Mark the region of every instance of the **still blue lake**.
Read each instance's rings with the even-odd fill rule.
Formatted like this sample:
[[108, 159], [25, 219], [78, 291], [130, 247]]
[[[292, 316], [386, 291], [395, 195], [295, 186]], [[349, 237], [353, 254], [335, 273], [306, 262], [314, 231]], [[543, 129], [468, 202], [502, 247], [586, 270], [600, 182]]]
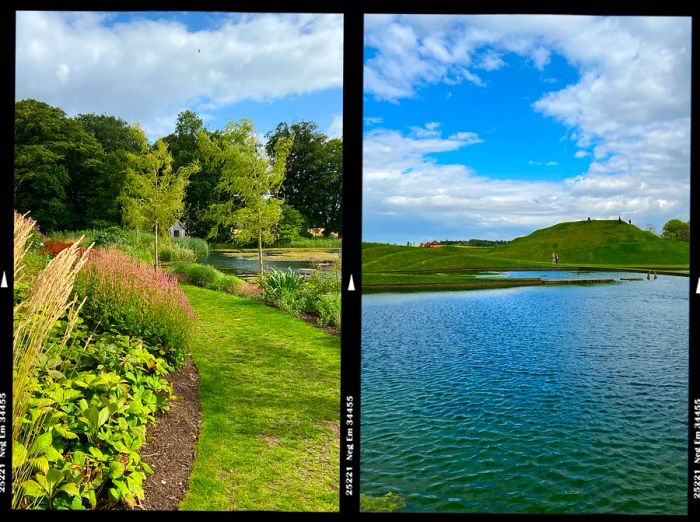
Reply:
[[[361, 493], [375, 496], [394, 491], [405, 497], [407, 511], [526, 513], [687, 513], [687, 480], [688, 278], [662, 275], [657, 279], [588, 286], [543, 286], [471, 291], [373, 294], [362, 297]], [[558, 272], [557, 277], [582, 277], [575, 273]], [[641, 277], [617, 272], [612, 277]]]

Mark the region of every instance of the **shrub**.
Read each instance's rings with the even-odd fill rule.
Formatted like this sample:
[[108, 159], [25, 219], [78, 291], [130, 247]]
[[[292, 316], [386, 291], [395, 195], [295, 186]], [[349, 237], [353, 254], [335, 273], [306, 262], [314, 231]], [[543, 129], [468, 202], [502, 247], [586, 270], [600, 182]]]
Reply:
[[172, 271], [177, 274], [180, 280], [202, 287], [234, 294], [237, 294], [244, 282], [239, 278], [233, 275], [227, 275], [222, 273], [209, 265], [204, 265], [196, 263], [181, 263], [172, 267]]
[[298, 292], [303, 284], [303, 277], [290, 269], [283, 271], [272, 268], [259, 278], [259, 283], [264, 292], [265, 299], [278, 305], [284, 299], [289, 299], [289, 296]]
[[160, 245], [158, 251], [160, 260], [165, 262], [174, 261], [193, 261], [197, 258], [195, 252], [176, 243], [167, 242]]
[[82, 298], [87, 298], [84, 308], [86, 316], [103, 331], [109, 330], [120, 333], [138, 336], [157, 349], [158, 354], [166, 357], [169, 362], [180, 363], [187, 353], [196, 316], [175, 278], [165, 271], [156, 271], [153, 267], [113, 250], [100, 250], [92, 252], [88, 263], [76, 279], [76, 292]]
[[[12, 504], [14, 508], [20, 507], [24, 498], [25, 484], [37, 466], [44, 475], [42, 480], [48, 480], [48, 461], [22, 459], [22, 448], [32, 449], [43, 446], [42, 427], [47, 412], [32, 402], [38, 368], [43, 359], [49, 337], [56, 326], [60, 317], [66, 314], [68, 319], [64, 327], [65, 332], [70, 332], [77, 319], [78, 304], [69, 300], [76, 275], [86, 261], [86, 254], [79, 251], [78, 245], [73, 245], [60, 251], [35, 278], [29, 279], [24, 261], [30, 246], [29, 242], [35, 233], [35, 221], [14, 212], [14, 281], [20, 291], [15, 296], [13, 331], [12, 436], [13, 446], [12, 481]], [[63, 336], [56, 344], [65, 345], [67, 337]], [[30, 457], [39, 460], [43, 455]]]
[[105, 246], [126, 243], [128, 239], [128, 233], [120, 227], [113, 226], [108, 228], [97, 230], [95, 232], [92, 236], [94, 243], [99, 246]]
[[324, 326], [340, 326], [341, 320], [341, 299], [339, 293], [327, 293], [319, 296], [317, 300], [316, 309], [319, 315], [318, 323]]
[[[109, 507], [115, 503], [134, 508], [136, 499], [143, 498], [142, 484], [146, 474], [153, 472], [137, 452], [146, 440], [146, 424], [155, 420], [155, 413], [167, 409], [167, 400], [171, 394], [171, 386], [163, 376], [172, 369], [165, 360], [152, 354], [153, 349], [148, 347], [139, 339], [107, 332], [91, 335], [80, 321], [70, 333], [66, 332], [64, 321], [59, 323], [48, 340], [48, 350], [40, 357], [32, 383], [33, 395], [30, 401], [32, 408], [25, 421], [43, 412], [40, 433], [32, 445], [15, 445], [13, 458], [14, 464], [27, 463], [34, 469], [22, 485], [20, 507], [33, 507], [53, 509], [76, 509]], [[67, 337], [69, 342], [60, 342]]]
[[181, 238], [173, 238], [172, 240], [174, 243], [194, 252], [197, 257], [204, 257], [209, 255], [209, 246], [206, 240], [190, 236], [186, 236]]

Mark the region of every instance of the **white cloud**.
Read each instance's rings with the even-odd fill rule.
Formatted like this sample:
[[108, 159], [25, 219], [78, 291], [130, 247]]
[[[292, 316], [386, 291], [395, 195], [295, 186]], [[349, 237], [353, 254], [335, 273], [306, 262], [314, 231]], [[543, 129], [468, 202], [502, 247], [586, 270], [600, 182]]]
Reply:
[[[490, 180], [462, 172], [458, 177], [467, 195], [485, 195], [503, 219], [488, 221], [487, 211], [471, 213], [478, 222], [509, 223], [536, 212], [536, 204], [542, 206], [543, 225], [565, 218], [595, 217], [642, 216], [645, 222], [663, 223], [668, 217], [689, 217], [691, 18], [668, 17], [506, 16], [367, 16], [367, 44], [378, 52], [365, 65], [374, 80], [364, 88], [378, 99], [398, 103], [401, 98], [417, 96], [424, 85], [457, 83], [468, 77], [465, 73], [478, 68], [489, 73], [483, 58], [491, 52], [501, 56], [516, 52], [542, 71], [549, 89], [556, 89], [547, 76], [552, 55], [559, 55], [580, 72], [576, 82], [545, 94], [532, 105], [532, 109], [569, 127], [568, 135], [578, 148], [576, 159], [593, 154], [589, 169], [563, 183], [547, 185], [545, 193], [540, 193], [541, 184], [516, 181]], [[510, 208], [496, 205], [493, 187], [518, 187], [524, 197]], [[383, 50], [390, 30], [397, 31], [400, 26], [412, 38], [395, 42], [389, 54]], [[447, 166], [432, 165], [430, 171], [448, 187], [462, 186], [453, 179], [441, 179]], [[440, 53], [425, 53], [423, 42], [431, 37], [431, 48], [441, 49]], [[442, 204], [435, 218], [445, 222]], [[420, 203], [424, 207], [432, 201], [427, 193]], [[479, 202], [466, 198], [464, 202], [479, 208]], [[400, 182], [394, 187], [385, 187], [395, 193], [403, 186]], [[405, 60], [411, 66], [403, 71], [399, 65]], [[554, 165], [531, 160], [529, 165]], [[426, 165], [426, 158], [421, 158], [418, 165]], [[488, 83], [488, 74], [478, 80]]]
[[190, 31], [183, 23], [163, 20], [156, 21], [140, 18], [108, 25], [109, 15], [95, 13], [17, 12], [16, 49], [16, 99], [36, 98], [61, 107], [70, 114], [90, 112], [114, 114], [130, 121], [139, 120], [150, 135], [172, 131], [171, 124], [179, 111], [185, 108], [208, 110], [244, 100], [267, 100], [342, 86], [343, 21], [341, 15], [287, 14], [234, 15], [220, 14], [220, 23], [213, 29]]
[[[440, 164], [432, 157], [437, 153], [456, 150], [474, 143], [467, 132], [456, 133], [448, 138], [417, 136], [413, 133], [406, 135], [394, 130], [378, 129], [366, 133], [363, 144], [364, 220], [366, 230], [372, 230], [365, 240], [397, 240], [396, 227], [382, 237], [377, 231], [380, 227], [389, 231], [391, 224], [403, 231], [399, 241], [457, 237], [484, 237], [486, 229], [493, 238], [511, 238], [557, 222], [587, 219], [613, 219], [620, 215], [639, 225], [670, 218], [683, 211], [683, 199], [689, 191], [689, 182], [669, 184], [662, 179], [649, 178], [641, 184], [634, 175], [606, 173], [621, 160], [612, 158], [598, 172], [579, 175], [560, 182], [495, 179], [480, 175], [468, 166], [457, 164]], [[532, 160], [531, 164], [547, 165]]]
[[341, 138], [343, 135], [343, 114], [339, 114], [334, 116], [329, 128], [325, 133], [331, 138]]
[[380, 123], [384, 120], [380, 117], [364, 117], [363, 119], [366, 124], [371, 125], [375, 125]]

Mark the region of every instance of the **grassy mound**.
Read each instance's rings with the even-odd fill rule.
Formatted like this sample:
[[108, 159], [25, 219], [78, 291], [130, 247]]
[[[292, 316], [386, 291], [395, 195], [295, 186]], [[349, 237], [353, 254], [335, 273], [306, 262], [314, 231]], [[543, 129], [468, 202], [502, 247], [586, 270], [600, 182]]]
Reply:
[[619, 223], [615, 220], [594, 220], [592, 221], [566, 222], [536, 231], [531, 234], [493, 248], [488, 255], [495, 258], [519, 259], [533, 261], [550, 261], [553, 250], [560, 255], [560, 264], [620, 265], [633, 266], [687, 266], [689, 262], [689, 242], [663, 239], [626, 222]]

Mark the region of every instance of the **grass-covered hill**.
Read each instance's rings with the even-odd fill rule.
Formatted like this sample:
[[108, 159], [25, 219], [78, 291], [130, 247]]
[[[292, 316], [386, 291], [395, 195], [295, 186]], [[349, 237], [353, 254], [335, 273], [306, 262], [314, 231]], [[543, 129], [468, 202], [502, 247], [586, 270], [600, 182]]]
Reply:
[[364, 272], [379, 272], [409, 271], [413, 272], [483, 268], [536, 267], [551, 266], [551, 253], [556, 252], [560, 255], [559, 265], [629, 267], [683, 268], [689, 266], [689, 242], [663, 239], [634, 225], [614, 220], [594, 220], [562, 223], [536, 231], [529, 235], [518, 238], [506, 244], [493, 247], [473, 247], [445, 246], [435, 249], [371, 243], [363, 243], [362, 262]]
[[551, 262], [551, 252], [557, 252], [560, 257], [559, 264], [568, 264], [644, 266], [687, 266], [689, 262], [689, 242], [663, 239], [650, 232], [644, 231], [633, 225], [615, 220], [593, 220], [562, 223], [536, 231], [531, 234], [493, 248], [489, 251], [488, 256], [501, 258]]

